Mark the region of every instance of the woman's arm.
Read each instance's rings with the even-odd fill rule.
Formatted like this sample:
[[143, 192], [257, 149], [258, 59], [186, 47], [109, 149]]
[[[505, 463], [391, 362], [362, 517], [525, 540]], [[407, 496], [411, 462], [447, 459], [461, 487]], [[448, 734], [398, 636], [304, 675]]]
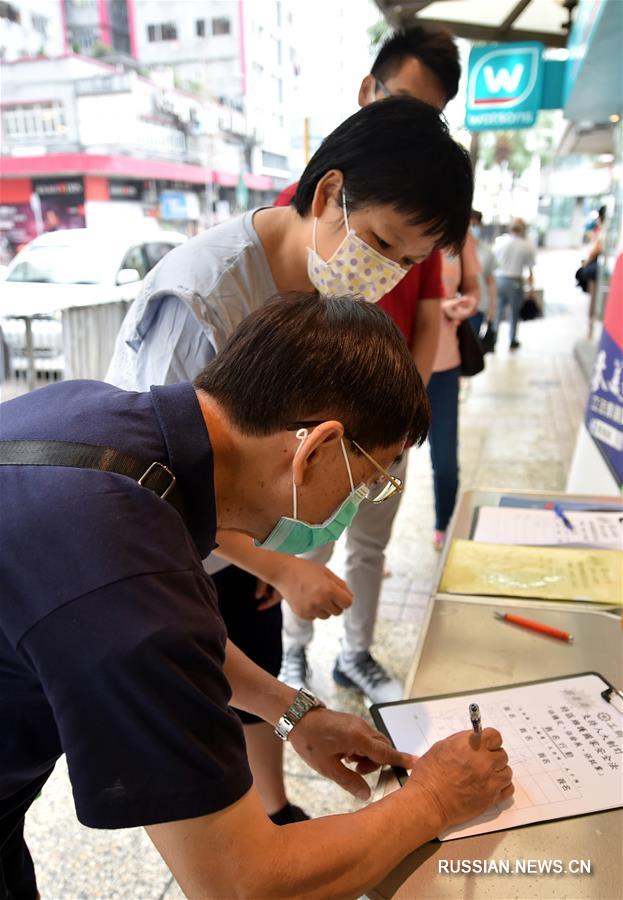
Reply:
[[[297, 615], [305, 619], [326, 618], [332, 615], [339, 615], [352, 604], [352, 593], [345, 582], [327, 568], [319, 563], [255, 547], [250, 537], [233, 531], [219, 531], [217, 535], [218, 547], [216, 554], [254, 575], [263, 582], [274, 587], [289, 604]], [[265, 602], [260, 608], [265, 609], [279, 601], [282, 597], [278, 596]]]

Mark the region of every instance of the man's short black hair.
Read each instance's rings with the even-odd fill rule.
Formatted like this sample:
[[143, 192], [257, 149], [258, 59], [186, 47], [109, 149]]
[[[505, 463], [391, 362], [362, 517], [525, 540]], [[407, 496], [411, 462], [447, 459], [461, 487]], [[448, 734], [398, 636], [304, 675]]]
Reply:
[[446, 122], [432, 106], [413, 98], [400, 95], [369, 104], [343, 122], [322, 143], [304, 170], [292, 202], [301, 217], [309, 212], [318, 182], [331, 168], [343, 172], [348, 211], [375, 205], [387, 205], [408, 216], [411, 225], [423, 225], [427, 234], [439, 234], [438, 247], [448, 247], [459, 253], [469, 225], [473, 188], [472, 166], [467, 151], [451, 137]]
[[483, 219], [483, 215], [481, 211], [474, 209], [472, 209], [471, 215], [471, 219], [475, 220], [480, 224], [481, 224]]
[[461, 71], [458, 48], [451, 33], [441, 26], [430, 26], [416, 25], [406, 29], [398, 30], [384, 41], [371, 69], [371, 74], [383, 82], [397, 73], [407, 58], [414, 57], [433, 72], [440, 82], [446, 95], [446, 103], [457, 95]]
[[419, 446], [425, 438], [430, 424], [430, 411], [426, 392], [407, 344], [396, 326], [382, 310], [372, 304], [347, 297], [328, 298], [314, 293], [283, 296], [246, 317], [235, 330], [218, 356], [195, 380], [194, 386], [215, 398], [242, 434], [266, 435], [283, 430], [290, 424], [310, 419], [335, 419], [341, 422], [348, 434], [366, 450], [390, 446], [404, 439]]

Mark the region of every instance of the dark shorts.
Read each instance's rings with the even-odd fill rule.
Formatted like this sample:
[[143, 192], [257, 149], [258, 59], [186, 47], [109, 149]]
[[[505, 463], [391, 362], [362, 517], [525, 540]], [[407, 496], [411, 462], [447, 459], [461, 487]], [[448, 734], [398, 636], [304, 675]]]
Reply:
[[38, 895], [33, 862], [23, 836], [24, 820], [26, 812], [41, 790], [51, 773], [52, 768], [9, 798], [3, 799], [0, 804], [0, 900], [35, 900]]
[[[230, 565], [212, 576], [217, 590], [219, 607], [227, 628], [228, 638], [257, 665], [276, 677], [281, 667], [282, 649], [282, 624], [281, 603], [264, 611], [258, 611], [257, 607], [263, 600], [255, 598], [257, 578], [234, 565]], [[260, 722], [260, 718], [243, 711], [236, 710], [242, 722], [248, 724]]]

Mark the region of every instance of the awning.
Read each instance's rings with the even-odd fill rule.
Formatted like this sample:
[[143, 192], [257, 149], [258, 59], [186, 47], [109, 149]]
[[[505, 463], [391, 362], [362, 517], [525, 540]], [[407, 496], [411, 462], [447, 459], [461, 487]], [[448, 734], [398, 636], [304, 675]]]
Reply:
[[407, 27], [418, 21], [444, 25], [458, 37], [495, 43], [519, 41], [540, 41], [548, 47], [566, 47], [571, 11], [577, 4], [577, 0], [374, 0], [385, 18], [394, 28]]
[[596, 156], [608, 154], [615, 156], [614, 128], [609, 124], [598, 124], [569, 122], [556, 148], [555, 152], [557, 157], [572, 155], [585, 155]]
[[[213, 183], [228, 187], [237, 187], [241, 175], [190, 164], [144, 159], [122, 155], [98, 155], [81, 152], [50, 154], [34, 156], [0, 156], [0, 170], [3, 179], [38, 177], [61, 175], [93, 175], [130, 178], [143, 180], [152, 179], [199, 184]], [[259, 190], [273, 190], [273, 181], [269, 176], [244, 173], [244, 180], [247, 187]]]

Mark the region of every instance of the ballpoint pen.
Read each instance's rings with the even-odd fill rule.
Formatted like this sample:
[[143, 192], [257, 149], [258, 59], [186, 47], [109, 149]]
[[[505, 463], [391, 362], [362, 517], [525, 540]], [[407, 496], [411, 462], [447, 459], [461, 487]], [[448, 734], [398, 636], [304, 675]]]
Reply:
[[574, 527], [572, 523], [566, 515], [559, 503], [554, 503], [552, 507], [554, 512], [561, 520], [567, 529], [573, 531]]
[[527, 629], [541, 633], [570, 643], [573, 642], [573, 637], [570, 633], [546, 624], [510, 613], [503, 613], [495, 611], [494, 616], [499, 619], [518, 625]]
[[473, 729], [473, 731], [477, 734], [481, 733], [481, 719], [480, 710], [478, 704], [474, 703], [469, 703], [469, 711], [470, 719]]

